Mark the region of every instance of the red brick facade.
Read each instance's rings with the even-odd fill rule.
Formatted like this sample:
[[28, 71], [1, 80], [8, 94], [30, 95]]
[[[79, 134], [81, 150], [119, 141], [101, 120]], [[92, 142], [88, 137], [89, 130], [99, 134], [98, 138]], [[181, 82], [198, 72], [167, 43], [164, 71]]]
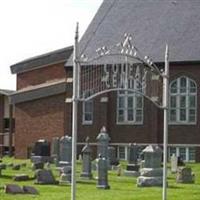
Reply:
[[17, 90], [24, 88], [31, 85], [33, 86], [41, 84], [46, 82], [50, 80], [57, 79], [61, 79], [66, 77], [65, 74], [64, 66], [64, 62], [61, 63], [52, 65], [51, 65], [33, 70], [17, 74]]
[[27, 147], [31, 146], [35, 142], [39, 139], [45, 139], [51, 141], [52, 137], [56, 136], [61, 137], [64, 133], [64, 115], [65, 93], [60, 95], [53, 96], [46, 98], [44, 98], [33, 101], [17, 104], [15, 110], [16, 119], [15, 134], [15, 156], [19, 158], [23, 158], [27, 156]]

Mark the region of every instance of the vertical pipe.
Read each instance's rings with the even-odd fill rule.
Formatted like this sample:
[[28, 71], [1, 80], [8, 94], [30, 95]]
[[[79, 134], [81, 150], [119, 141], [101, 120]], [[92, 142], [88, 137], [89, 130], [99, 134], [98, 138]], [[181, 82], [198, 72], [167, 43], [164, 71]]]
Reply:
[[167, 153], [168, 135], [168, 99], [168, 94], [169, 76], [169, 63], [168, 58], [169, 54], [168, 45], [166, 45], [165, 58], [165, 70], [163, 78], [163, 100], [164, 118], [164, 127], [163, 144], [163, 180], [163, 187], [162, 200], [167, 200]]
[[77, 142], [77, 120], [78, 102], [78, 90], [79, 86], [78, 85], [79, 82], [78, 77], [79, 79], [78, 73], [79, 69], [78, 56], [78, 22], [76, 27], [75, 42], [74, 48], [73, 67], [73, 101], [72, 120], [72, 175], [71, 196], [71, 200], [75, 200], [76, 198], [76, 160]]

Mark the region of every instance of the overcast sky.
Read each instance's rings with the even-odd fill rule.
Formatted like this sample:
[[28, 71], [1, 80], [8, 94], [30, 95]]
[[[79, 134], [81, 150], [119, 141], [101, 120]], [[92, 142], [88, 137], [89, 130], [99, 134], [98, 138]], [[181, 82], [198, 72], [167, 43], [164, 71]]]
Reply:
[[0, 89], [16, 89], [16, 75], [11, 75], [10, 66], [11, 65], [28, 58], [71, 45], [73, 45], [76, 22], [79, 22], [80, 26], [80, 35], [82, 35], [91, 21], [103, 0], [0, 0]]

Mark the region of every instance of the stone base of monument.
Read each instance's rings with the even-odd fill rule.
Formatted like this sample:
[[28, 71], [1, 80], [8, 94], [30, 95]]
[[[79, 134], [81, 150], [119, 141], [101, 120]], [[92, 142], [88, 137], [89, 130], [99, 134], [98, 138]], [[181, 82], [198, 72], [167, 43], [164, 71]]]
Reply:
[[82, 172], [80, 176], [81, 178], [88, 179], [92, 179], [93, 177], [91, 173]]
[[163, 169], [161, 168], [142, 168], [140, 171], [141, 176], [150, 177], [162, 177], [163, 175]]
[[161, 177], [149, 177], [141, 176], [137, 178], [137, 186], [140, 187], [145, 187], [158, 186], [162, 186], [163, 182], [163, 178]]
[[135, 164], [128, 164], [125, 171], [124, 170], [124, 175], [127, 176], [131, 176], [138, 177], [140, 174], [139, 169], [139, 165]]
[[162, 186], [163, 182], [163, 169], [161, 168], [144, 168], [140, 170], [140, 175], [137, 180], [137, 186], [141, 187], [150, 186]]

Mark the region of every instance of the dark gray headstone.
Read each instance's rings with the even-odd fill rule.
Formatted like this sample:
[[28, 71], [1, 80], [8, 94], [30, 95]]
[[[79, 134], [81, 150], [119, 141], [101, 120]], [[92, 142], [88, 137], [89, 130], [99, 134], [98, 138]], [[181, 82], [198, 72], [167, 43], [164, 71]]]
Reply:
[[57, 182], [55, 179], [51, 170], [42, 169], [38, 169], [40, 170], [37, 170], [35, 174], [36, 180], [36, 182], [34, 183], [39, 184], [56, 184]]
[[37, 140], [39, 141], [35, 142], [33, 150], [33, 154], [36, 156], [50, 156], [50, 143], [47, 141], [43, 139], [40, 139], [42, 140]]
[[15, 184], [7, 184], [5, 187], [5, 193], [14, 194], [23, 194], [24, 193], [23, 189], [19, 186]]
[[63, 161], [69, 163], [71, 163], [72, 153], [72, 138], [66, 135], [66, 136], [61, 137], [59, 147], [60, 147], [59, 156], [59, 161]]
[[13, 179], [15, 181], [28, 181], [30, 179], [28, 175], [24, 174], [18, 174], [14, 176]]
[[190, 167], [179, 167], [177, 172], [177, 176], [176, 179], [177, 183], [194, 183], [194, 173], [193, 175], [192, 171]]
[[25, 194], [39, 195], [37, 194], [39, 194], [38, 190], [34, 187], [30, 186], [23, 186], [23, 190]]
[[97, 155], [101, 155], [102, 157], [107, 159], [108, 157], [108, 146], [110, 139], [110, 138], [105, 127], [101, 127], [103, 128], [101, 129], [99, 134], [96, 139], [97, 141]]
[[110, 165], [115, 165], [116, 167], [119, 163], [119, 159], [118, 161], [116, 154], [116, 150], [115, 147], [111, 146], [109, 146], [108, 149], [108, 158]]
[[91, 157], [91, 153], [92, 151], [89, 144], [89, 139], [87, 136], [86, 141], [86, 145], [83, 147], [82, 152], [82, 156], [83, 154], [82, 159], [83, 157], [82, 162], [82, 172], [80, 176], [84, 178], [86, 178], [91, 179], [92, 177]]
[[129, 146], [128, 151], [129, 149], [128, 154], [128, 163], [131, 164], [137, 164], [138, 154], [138, 145], [136, 143], [133, 143], [129, 144]]
[[97, 188], [102, 189], [110, 189], [110, 186], [108, 184], [108, 161], [104, 158], [100, 157], [102, 156], [100, 154], [98, 160], [97, 158], [98, 177]]

